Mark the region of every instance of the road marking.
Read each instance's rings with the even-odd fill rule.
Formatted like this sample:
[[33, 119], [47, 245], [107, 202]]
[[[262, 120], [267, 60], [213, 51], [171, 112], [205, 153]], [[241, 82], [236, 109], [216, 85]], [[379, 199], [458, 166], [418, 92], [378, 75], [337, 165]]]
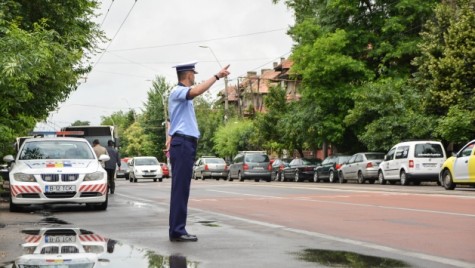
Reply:
[[423, 260], [427, 260], [432, 262], [436, 262], [457, 267], [466, 268], [473, 268], [475, 264], [453, 259], [452, 259], [421, 253], [409, 251], [371, 243], [367, 242], [349, 239], [325, 234], [316, 232], [307, 231], [299, 229], [291, 228], [280, 225], [254, 220], [252, 220], [240, 217], [227, 215], [225, 214], [215, 212], [211, 212], [207, 210], [192, 208], [192, 210], [200, 212], [206, 214], [212, 214], [233, 220], [237, 220], [266, 227], [280, 229], [286, 231], [295, 233], [319, 238], [353, 245], [360, 246], [383, 251], [390, 253], [417, 258]]
[[[251, 196], [259, 198], [283, 199], [292, 200], [325, 203], [336, 204], [353, 206], [364, 207], [374, 207], [383, 209], [398, 210], [402, 211], [419, 212], [446, 215], [468, 217], [475, 218], [475, 214], [460, 213], [430, 210], [421, 209], [405, 208], [389, 206], [378, 205], [368, 204], [360, 204], [348, 202], [340, 201], [318, 200], [313, 197], [300, 197], [292, 198], [288, 197], [272, 196], [266, 195], [246, 194], [235, 192], [228, 191], [214, 190], [210, 189], [209, 191], [230, 194], [241, 196]], [[332, 198], [330, 197], [318, 197], [321, 198]], [[337, 197], [349, 197], [347, 196], [339, 196]], [[200, 199], [191, 199], [195, 201]]]

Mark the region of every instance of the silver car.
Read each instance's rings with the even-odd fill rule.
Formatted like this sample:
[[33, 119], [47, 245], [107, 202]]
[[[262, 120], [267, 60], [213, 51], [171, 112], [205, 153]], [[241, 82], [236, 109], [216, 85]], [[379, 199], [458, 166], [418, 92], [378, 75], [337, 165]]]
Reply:
[[345, 163], [342, 166], [339, 170], [339, 183], [345, 183], [349, 180], [357, 180], [358, 183], [362, 184], [366, 181], [373, 185], [378, 178], [378, 174], [379, 164], [383, 161], [385, 153], [373, 152], [356, 153]]
[[228, 175], [228, 168], [226, 163], [224, 159], [216, 157], [200, 157], [195, 163], [193, 170], [193, 177], [195, 180], [200, 179], [213, 178], [217, 180], [222, 179], [226, 180]]

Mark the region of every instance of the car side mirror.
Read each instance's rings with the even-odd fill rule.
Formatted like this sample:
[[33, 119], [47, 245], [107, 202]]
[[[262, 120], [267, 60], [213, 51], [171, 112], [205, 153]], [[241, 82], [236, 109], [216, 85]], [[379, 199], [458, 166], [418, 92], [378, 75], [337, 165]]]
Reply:
[[99, 161], [103, 162], [111, 160], [110, 159], [109, 155], [103, 154], [101, 156], [100, 154]]
[[384, 157], [384, 161], [388, 161], [389, 159], [388, 155], [385, 155]]
[[14, 157], [12, 156], [14, 155], [6, 155], [3, 159], [3, 161], [7, 163], [11, 163], [15, 161]]

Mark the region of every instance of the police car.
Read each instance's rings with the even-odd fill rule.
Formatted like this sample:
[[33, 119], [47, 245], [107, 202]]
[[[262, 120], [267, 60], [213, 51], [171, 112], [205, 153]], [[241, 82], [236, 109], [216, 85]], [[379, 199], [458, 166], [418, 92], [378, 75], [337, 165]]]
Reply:
[[82, 138], [75, 138], [59, 137], [57, 138], [33, 138], [25, 140], [18, 152], [16, 158], [11, 155], [6, 156], [2, 159], [12, 165], [9, 173], [10, 195], [10, 212], [19, 212], [24, 205], [56, 203], [69, 203], [86, 204], [100, 210], [106, 210], [108, 203], [107, 175], [100, 162], [109, 160], [109, 155], [101, 155], [98, 160], [89, 142]]
[[475, 186], [475, 140], [472, 140], [465, 145], [458, 153], [453, 156], [448, 158], [444, 163], [442, 167], [439, 175], [439, 179], [440, 183], [445, 189], [450, 190], [454, 190], [457, 184], [464, 185], [470, 185]]
[[91, 268], [99, 266], [101, 264], [106, 264], [110, 261], [103, 258], [107, 252], [113, 251], [114, 241], [89, 231], [77, 228], [41, 228], [43, 229], [23, 230], [25, 243], [21, 245], [23, 254], [14, 261], [15, 267], [70, 267]]

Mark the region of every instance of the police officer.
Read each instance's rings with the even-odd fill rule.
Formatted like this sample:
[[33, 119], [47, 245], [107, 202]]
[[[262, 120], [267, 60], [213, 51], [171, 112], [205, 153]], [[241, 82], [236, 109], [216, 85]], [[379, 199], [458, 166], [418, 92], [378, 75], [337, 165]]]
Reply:
[[172, 137], [169, 149], [172, 172], [172, 178], [169, 221], [169, 240], [175, 242], [181, 242], [196, 241], [199, 239], [194, 235], [189, 234], [186, 230], [187, 208], [190, 191], [190, 187], [193, 165], [195, 160], [197, 144], [200, 133], [198, 127], [192, 99], [206, 92], [218, 79], [229, 76], [228, 65], [205, 81], [195, 86], [195, 64], [198, 62], [190, 62], [173, 66], [176, 69], [179, 83], [170, 93], [169, 100], [170, 129], [168, 134]]

